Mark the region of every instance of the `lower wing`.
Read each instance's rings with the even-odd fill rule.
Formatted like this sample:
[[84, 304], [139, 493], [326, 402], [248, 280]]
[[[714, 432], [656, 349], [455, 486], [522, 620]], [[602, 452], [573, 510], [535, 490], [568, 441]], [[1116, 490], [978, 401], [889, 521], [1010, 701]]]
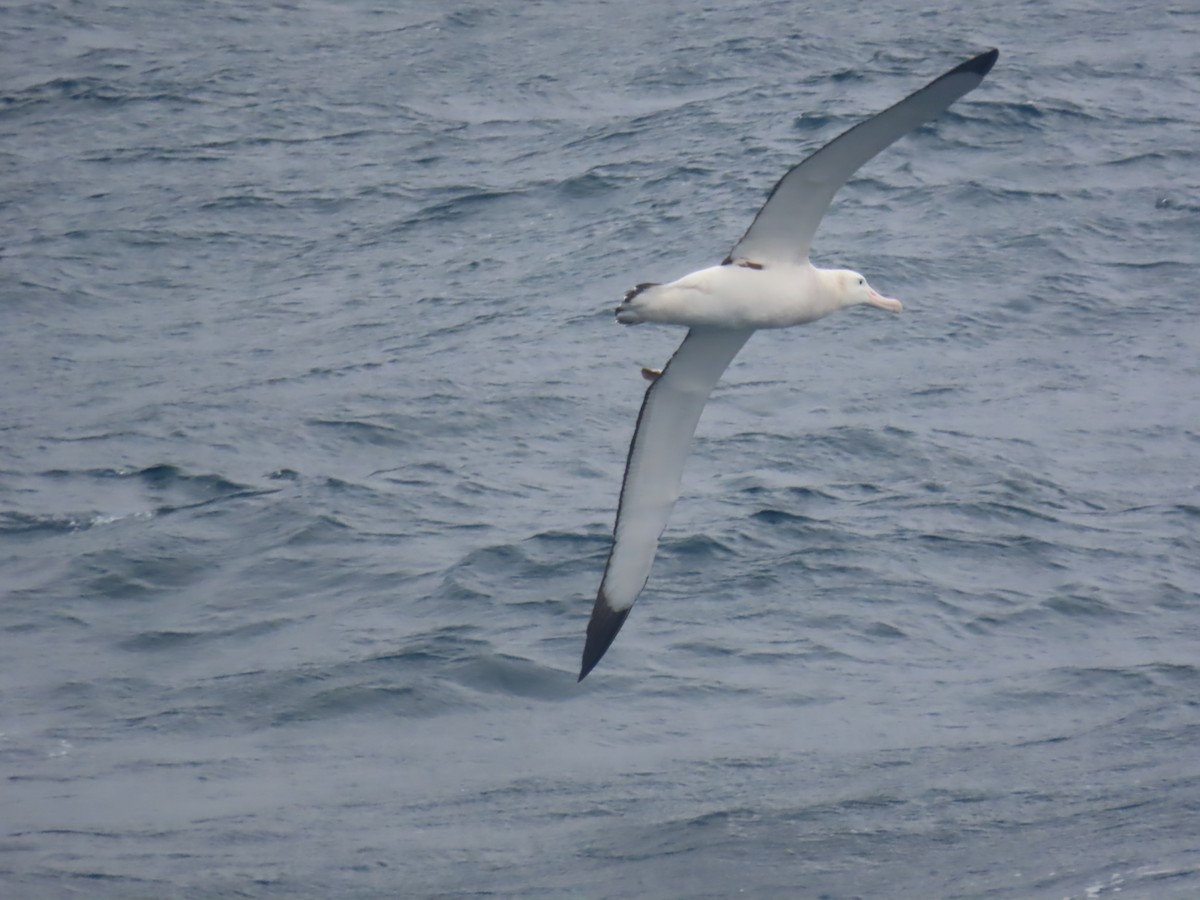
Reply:
[[646, 582], [662, 534], [678, 496], [685, 459], [700, 416], [710, 394], [725, 370], [753, 331], [692, 328], [663, 371], [647, 388], [628, 455], [614, 532], [614, 539], [587, 631], [579, 681], [586, 676], [607, 651]]

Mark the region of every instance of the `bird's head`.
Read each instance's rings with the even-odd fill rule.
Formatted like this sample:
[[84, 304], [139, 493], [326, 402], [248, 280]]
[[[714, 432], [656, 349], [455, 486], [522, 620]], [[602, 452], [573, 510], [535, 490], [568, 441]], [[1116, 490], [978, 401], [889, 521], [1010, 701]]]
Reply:
[[899, 313], [903, 308], [902, 303], [898, 300], [881, 295], [870, 286], [863, 275], [851, 270], [841, 270], [837, 273], [837, 284], [843, 306], [848, 306], [860, 304], [868, 304], [883, 309]]

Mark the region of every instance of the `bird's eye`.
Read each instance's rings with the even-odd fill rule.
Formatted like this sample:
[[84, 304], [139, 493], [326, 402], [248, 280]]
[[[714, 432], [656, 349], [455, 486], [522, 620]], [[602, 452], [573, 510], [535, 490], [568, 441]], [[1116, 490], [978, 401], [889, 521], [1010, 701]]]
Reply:
[[865, 278], [860, 278], [858, 282], [861, 286], [865, 284]]

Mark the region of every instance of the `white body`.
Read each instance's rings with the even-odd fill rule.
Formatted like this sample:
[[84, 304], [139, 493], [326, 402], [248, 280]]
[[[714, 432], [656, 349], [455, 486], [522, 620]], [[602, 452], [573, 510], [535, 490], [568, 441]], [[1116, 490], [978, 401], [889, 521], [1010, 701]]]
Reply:
[[814, 321], [845, 306], [864, 303], [895, 311], [903, 309], [899, 301], [883, 297], [869, 287], [863, 277], [852, 271], [819, 269], [806, 261], [800, 264], [786, 262], [767, 265], [721, 265], [699, 270], [668, 284], [650, 286], [638, 292], [617, 311], [618, 320], [624, 324], [647, 322], [740, 330], [790, 327]]

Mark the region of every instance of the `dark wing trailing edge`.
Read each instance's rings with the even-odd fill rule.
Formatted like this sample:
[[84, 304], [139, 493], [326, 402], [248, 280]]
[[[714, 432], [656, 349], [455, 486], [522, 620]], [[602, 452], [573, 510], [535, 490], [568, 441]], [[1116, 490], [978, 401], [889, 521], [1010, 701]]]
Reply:
[[893, 106], [851, 128], [788, 171], [775, 186], [749, 228], [724, 260], [725, 264], [747, 260], [759, 262], [800, 262], [808, 259], [813, 238], [821, 220], [837, 190], [866, 162], [901, 137], [940, 114], [958, 99], [979, 85], [998, 59], [998, 50], [992, 49], [961, 64]]

